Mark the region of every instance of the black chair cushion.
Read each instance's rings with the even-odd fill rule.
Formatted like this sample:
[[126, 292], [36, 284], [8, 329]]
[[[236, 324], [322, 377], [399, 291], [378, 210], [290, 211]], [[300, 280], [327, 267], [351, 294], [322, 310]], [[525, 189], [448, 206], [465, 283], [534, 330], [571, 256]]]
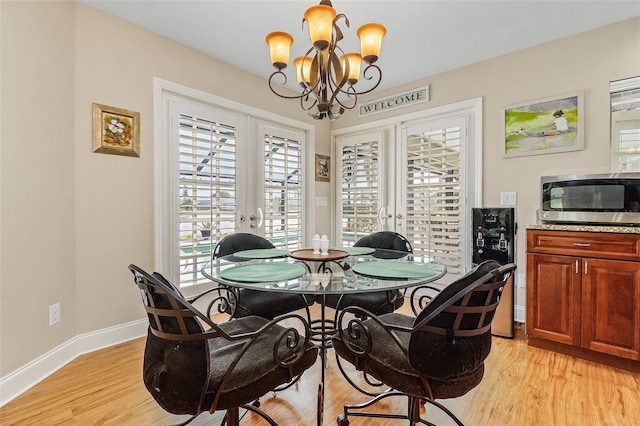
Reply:
[[146, 342], [143, 365], [143, 381], [148, 391], [163, 409], [174, 414], [195, 414], [201, 412], [199, 403], [202, 390], [207, 380], [207, 350], [205, 341], [182, 342], [165, 340], [153, 335], [149, 329]]
[[[240, 361], [234, 368], [222, 394], [218, 405], [218, 409], [226, 409], [248, 403], [254, 400], [280, 385], [289, 382], [290, 378], [288, 369], [277, 365], [274, 360], [273, 353], [275, 343], [285, 328], [276, 325], [269, 328], [253, 343], [250, 351], [243, 355]], [[241, 350], [245, 341], [239, 341], [231, 346], [228, 341], [220, 339], [209, 340], [211, 381], [209, 385], [209, 393], [214, 394], [221, 385], [220, 379]], [[218, 324], [225, 332], [235, 335], [256, 330], [268, 321], [263, 318], [252, 316]], [[317, 356], [317, 348], [310, 346], [305, 353], [301, 361], [293, 365], [292, 372], [294, 376], [299, 375], [315, 363]], [[282, 341], [280, 354], [285, 357], [285, 342]], [[210, 400], [205, 402], [210, 405]], [[212, 379], [218, 377], [217, 381]]]
[[[350, 306], [358, 306], [376, 315], [380, 315], [390, 313], [399, 308], [404, 304], [404, 295], [398, 290], [372, 292], [353, 294], [344, 294], [340, 300], [341, 295], [331, 294], [325, 295], [325, 305], [334, 308], [342, 308]], [[322, 295], [316, 296], [316, 301], [320, 302]]]
[[260, 236], [248, 233], [235, 233], [226, 236], [219, 240], [214, 249], [213, 258], [217, 258], [230, 255], [236, 252], [241, 251], [255, 249], [270, 249], [275, 247], [270, 241]]
[[[379, 323], [371, 319], [366, 319], [364, 323], [369, 331], [372, 347], [369, 353], [356, 359], [355, 354], [347, 348], [345, 344], [337, 335], [333, 337], [333, 345], [337, 354], [346, 360], [392, 388], [407, 394], [420, 397], [429, 397], [428, 392], [424, 387], [419, 373], [410, 365], [407, 357], [403, 351], [383, 328]], [[445, 381], [435, 380], [428, 381], [436, 398], [451, 398], [463, 395], [475, 386], [481, 381], [484, 370], [482, 364], [477, 369], [460, 375], [454, 379]], [[403, 314], [393, 313], [378, 317], [386, 323], [411, 328], [413, 324], [414, 318]], [[396, 332], [405, 351], [409, 344], [410, 334], [405, 332]], [[342, 338], [349, 339], [349, 335], [345, 331]]]
[[[194, 414], [208, 409], [213, 401], [213, 397], [222, 384], [222, 379], [233, 361], [243, 349], [246, 339], [233, 343], [223, 338], [215, 338], [204, 341], [184, 342], [163, 340], [148, 332], [144, 358], [143, 377], [145, 385], [154, 398], [163, 409], [174, 414]], [[289, 382], [290, 378], [288, 369], [278, 365], [272, 356], [274, 345], [284, 328], [274, 324], [252, 344], [251, 350], [244, 355], [229, 375], [216, 409], [226, 409], [236, 407], [249, 403], [282, 384]], [[253, 332], [265, 324], [268, 320], [255, 316], [251, 316], [218, 324], [222, 330], [232, 335]], [[318, 351], [310, 346], [303, 356], [301, 362], [295, 363], [291, 370], [294, 376], [300, 374], [315, 363]], [[207, 395], [200, 405], [200, 393], [208, 382]], [[281, 354], [286, 354], [283, 341]]]
[[[386, 291], [363, 293], [355, 295], [346, 294], [341, 300], [339, 295], [327, 295], [325, 298], [325, 305], [337, 309], [349, 306], [357, 306], [367, 310], [376, 315], [380, 315], [393, 312], [401, 307], [404, 303], [404, 296], [402, 292], [398, 290], [394, 290], [390, 292]], [[353, 247], [369, 247], [383, 250], [375, 251], [371, 256], [384, 259], [396, 259], [405, 256], [413, 251], [411, 244], [405, 237], [398, 233], [390, 231], [380, 231], [365, 236], [356, 241]], [[384, 250], [393, 250], [397, 253], [387, 252]]]
[[365, 236], [359, 239], [354, 245], [356, 247], [367, 247], [394, 250], [409, 253], [414, 251], [409, 241], [403, 236], [395, 232], [387, 231], [380, 231]]
[[290, 294], [282, 292], [271, 292], [247, 289], [239, 289], [239, 298], [233, 318], [239, 318], [254, 315], [269, 319], [273, 319], [277, 316], [284, 314], [310, 306], [314, 303], [314, 298], [299, 294]]
[[[490, 351], [491, 345], [491, 338], [490, 331], [477, 336], [460, 338], [456, 338], [451, 335], [442, 335], [418, 331], [411, 337], [409, 345], [409, 359], [412, 365], [425, 376], [432, 379], [447, 380], [476, 371], [483, 363]], [[416, 318], [413, 326], [417, 325], [426, 317], [457, 293], [473, 285], [481, 278], [491, 271], [500, 266], [499, 262], [491, 261], [486, 261], [443, 289], [439, 294], [435, 296]], [[427, 324], [447, 330], [453, 330], [456, 315], [445, 311], [439, 314]], [[466, 314], [458, 328], [463, 329], [473, 329], [478, 327], [478, 316]], [[485, 305], [485, 300], [472, 300], [469, 305]], [[480, 298], [482, 294], [473, 294], [472, 298]], [[460, 299], [452, 305], [460, 305]], [[486, 321], [490, 321], [491, 317], [487, 316]]]
[[[257, 315], [268, 319], [272, 319], [279, 315], [295, 311], [313, 305], [316, 299], [297, 294], [278, 293], [247, 289], [237, 289], [238, 301], [234, 314], [234, 318], [240, 318], [253, 315]], [[260, 236], [248, 233], [235, 233], [223, 237], [214, 248], [213, 259], [231, 255], [235, 252], [254, 249], [270, 249], [275, 247], [271, 242]], [[244, 261], [247, 259], [228, 257], [229, 261]]]

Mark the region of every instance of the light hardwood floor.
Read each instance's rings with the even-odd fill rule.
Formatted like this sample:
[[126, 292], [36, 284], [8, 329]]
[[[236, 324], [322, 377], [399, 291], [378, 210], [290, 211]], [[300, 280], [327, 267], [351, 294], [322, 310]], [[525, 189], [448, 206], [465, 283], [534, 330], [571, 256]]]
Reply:
[[[560, 354], [527, 346], [521, 325], [514, 340], [494, 337], [492, 351], [485, 364], [486, 369], [483, 382], [462, 398], [441, 401], [468, 425], [569, 425], [592, 426], [600, 425], [633, 426], [640, 425], [640, 375]], [[139, 339], [81, 356], [0, 409], [0, 425], [155, 425], [174, 424], [185, 418], [164, 412], [147, 392], [142, 382], [141, 373], [144, 339]], [[261, 407], [283, 426], [310, 426], [316, 424], [316, 395], [320, 371], [318, 362], [302, 378], [298, 385], [275, 395], [269, 394], [261, 398]], [[328, 360], [324, 425], [335, 425], [343, 404], [361, 402], [367, 399], [352, 389], [339, 374], [334, 355], [331, 351]], [[352, 418], [351, 425], [381, 426], [407, 424], [399, 420]], [[219, 424], [222, 412], [211, 416], [201, 415], [192, 425]], [[385, 402], [386, 410], [405, 410], [405, 400]], [[262, 425], [267, 424], [250, 415], [240, 423], [246, 425]]]

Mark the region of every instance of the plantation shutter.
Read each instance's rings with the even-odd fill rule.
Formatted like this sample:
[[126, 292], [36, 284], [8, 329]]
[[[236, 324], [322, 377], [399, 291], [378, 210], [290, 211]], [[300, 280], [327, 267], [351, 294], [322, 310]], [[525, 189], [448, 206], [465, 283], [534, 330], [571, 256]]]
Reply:
[[446, 265], [449, 273], [456, 274], [464, 272], [463, 258], [461, 250], [461, 207], [464, 203], [461, 198], [461, 143], [463, 139], [463, 123], [451, 126], [449, 121], [446, 127], [411, 134], [407, 139], [406, 156], [406, 205], [405, 234], [414, 246], [414, 252]]
[[285, 131], [268, 126], [264, 126], [267, 132], [263, 134], [264, 162], [264, 212], [259, 212], [265, 217], [257, 219], [263, 221], [264, 236], [277, 247], [289, 250], [300, 248], [303, 240], [304, 208], [304, 160], [303, 149], [304, 133]]
[[379, 184], [379, 165], [380, 143], [377, 139], [368, 141], [351, 143], [347, 142], [341, 147], [340, 177], [341, 181], [341, 201], [340, 228], [342, 244], [352, 246], [360, 237], [378, 231], [378, 215], [380, 203]]
[[180, 112], [178, 119], [179, 145], [179, 240], [180, 286], [186, 286], [206, 281], [200, 272], [203, 265], [210, 260], [213, 247], [220, 237], [235, 232], [236, 191], [236, 129], [234, 125]]
[[612, 160], [612, 170], [621, 171], [640, 171], [640, 77], [639, 77], [611, 83], [611, 114], [612, 118], [611, 122]]

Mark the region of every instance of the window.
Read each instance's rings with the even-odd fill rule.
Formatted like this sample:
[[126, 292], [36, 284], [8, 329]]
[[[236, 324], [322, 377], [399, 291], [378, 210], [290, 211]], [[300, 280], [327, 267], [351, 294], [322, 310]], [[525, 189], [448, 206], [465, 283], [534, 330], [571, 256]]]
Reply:
[[611, 102], [611, 149], [612, 171], [640, 171], [640, 77], [610, 82]]
[[273, 126], [261, 126], [264, 143], [264, 214], [260, 208], [259, 214], [263, 216], [264, 236], [272, 242], [276, 247], [290, 250], [302, 247], [305, 218], [304, 199], [304, 134], [290, 129], [277, 128]]
[[218, 239], [235, 231], [236, 187], [236, 127], [232, 124], [227, 124], [177, 110], [176, 115], [178, 134], [177, 141], [179, 148], [179, 170], [178, 174], [179, 186], [179, 252], [180, 272], [179, 281], [182, 286], [198, 283], [203, 278], [200, 272], [203, 265], [210, 260], [213, 247]]
[[378, 230], [378, 216], [381, 196], [379, 183], [380, 147], [382, 138], [381, 134], [374, 133], [373, 135], [353, 138], [344, 138], [338, 142], [339, 159], [338, 168], [341, 178], [340, 216], [339, 227], [341, 234], [340, 238], [343, 244], [351, 246], [361, 237]]
[[461, 214], [464, 210], [464, 201], [461, 197], [461, 172], [462, 143], [464, 139], [464, 119], [457, 119], [424, 129], [412, 129], [412, 134], [408, 135], [406, 140], [405, 211], [406, 216], [404, 230], [405, 236], [412, 242], [415, 253], [425, 256], [447, 266], [449, 273], [458, 274], [464, 271], [465, 262], [461, 250], [461, 225]]

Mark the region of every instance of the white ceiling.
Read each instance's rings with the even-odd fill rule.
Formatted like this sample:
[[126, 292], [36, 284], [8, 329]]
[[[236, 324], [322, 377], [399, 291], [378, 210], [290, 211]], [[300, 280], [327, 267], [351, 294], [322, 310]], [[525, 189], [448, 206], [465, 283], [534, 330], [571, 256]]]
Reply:
[[[352, 24], [347, 29], [340, 20], [345, 39], [341, 44], [344, 51], [359, 51], [356, 29], [367, 22], [379, 22], [387, 27], [380, 59], [377, 63], [383, 70], [383, 79], [380, 88], [388, 88], [535, 45], [640, 15], [640, 0], [615, 1], [577, 0], [536, 1], [516, 0], [450, 0], [396, 1], [332, 0], [337, 13], [344, 13]], [[270, 62], [265, 36], [271, 31], [287, 31], [294, 37], [291, 57], [301, 56], [309, 48], [308, 27], [302, 28], [302, 18], [305, 10], [319, 1], [237, 0], [78, 0], [84, 3], [107, 12], [266, 79], [274, 70]]]

